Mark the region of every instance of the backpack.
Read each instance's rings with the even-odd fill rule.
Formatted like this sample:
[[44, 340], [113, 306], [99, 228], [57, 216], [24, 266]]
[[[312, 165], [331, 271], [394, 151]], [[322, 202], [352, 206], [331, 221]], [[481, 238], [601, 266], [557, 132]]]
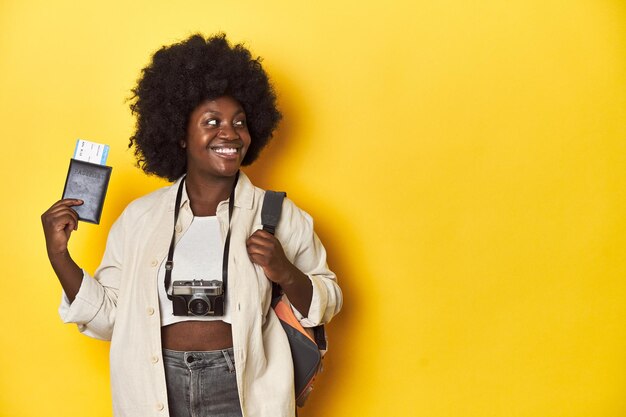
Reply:
[[[289, 341], [293, 361], [296, 403], [298, 407], [302, 407], [313, 388], [312, 385], [316, 375], [322, 370], [322, 359], [327, 349], [327, 341], [323, 324], [312, 328], [303, 328], [295, 316], [290, 305], [278, 284], [272, 283], [272, 301], [271, 305], [280, 321]], [[286, 195], [284, 192], [266, 191], [263, 203], [261, 217], [264, 230], [274, 235], [282, 210], [282, 203]]]

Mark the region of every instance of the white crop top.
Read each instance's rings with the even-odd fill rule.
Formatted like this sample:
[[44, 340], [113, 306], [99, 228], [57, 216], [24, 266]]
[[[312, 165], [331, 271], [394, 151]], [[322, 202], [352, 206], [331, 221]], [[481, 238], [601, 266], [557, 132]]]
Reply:
[[[172, 270], [171, 281], [197, 279], [222, 281], [222, 263], [223, 251], [219, 223], [216, 216], [194, 217], [192, 223], [176, 245], [173, 258], [174, 266]], [[224, 316], [174, 316], [172, 302], [166, 295], [164, 283], [165, 277], [165, 259], [160, 266], [158, 274], [158, 286], [161, 322], [161, 326], [165, 326], [182, 321], [213, 321], [220, 320], [231, 324], [228, 291], [225, 298]], [[171, 294], [171, 284], [169, 290]]]

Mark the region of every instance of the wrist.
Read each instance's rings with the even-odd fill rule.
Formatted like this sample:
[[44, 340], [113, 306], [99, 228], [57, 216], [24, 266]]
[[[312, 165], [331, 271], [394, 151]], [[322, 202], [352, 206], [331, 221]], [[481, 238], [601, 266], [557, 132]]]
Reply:
[[278, 280], [274, 281], [284, 289], [289, 288], [295, 286], [302, 281], [308, 278], [297, 268], [291, 264], [284, 274], [281, 274]]
[[279, 269], [276, 269], [269, 274], [267, 274], [268, 278], [275, 283], [282, 287], [287, 286], [292, 284], [294, 279], [293, 276], [294, 272], [293, 269], [293, 265], [289, 264]]
[[50, 261], [53, 265], [57, 263], [61, 263], [69, 261], [71, 261], [71, 257], [68, 250], [64, 249], [65, 250], [60, 250], [56, 251], [52, 250], [48, 250], [48, 257]]

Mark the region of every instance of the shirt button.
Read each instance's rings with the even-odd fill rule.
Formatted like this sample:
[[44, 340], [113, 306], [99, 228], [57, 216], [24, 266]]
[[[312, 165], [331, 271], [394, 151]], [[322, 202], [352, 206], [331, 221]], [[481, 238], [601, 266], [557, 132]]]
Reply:
[[182, 231], [182, 226], [180, 225], [176, 225], [175, 230], [178, 234], [179, 233]]
[[159, 359], [157, 356], [152, 356], [151, 361], [154, 364], [158, 363]]
[[164, 404], [162, 403], [158, 403], [156, 404], [156, 408], [158, 411], [162, 411], [164, 408]]
[[147, 309], [147, 314], [150, 316], [152, 316], [155, 312], [154, 308], [150, 307], [148, 308]]
[[151, 261], [151, 265], [152, 267], [156, 267], [158, 265], [158, 261], [155, 259]]

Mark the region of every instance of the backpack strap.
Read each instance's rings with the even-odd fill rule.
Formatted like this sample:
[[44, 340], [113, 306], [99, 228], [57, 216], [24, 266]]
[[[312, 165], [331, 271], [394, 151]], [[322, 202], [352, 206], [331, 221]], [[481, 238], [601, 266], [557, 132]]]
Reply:
[[286, 192], [266, 191], [264, 198], [261, 215], [261, 219], [263, 226], [263, 230], [267, 231], [273, 235], [279, 222], [282, 210], [282, 205], [283, 201], [286, 196]]
[[[274, 235], [282, 212], [282, 202], [286, 196], [286, 192], [266, 191], [264, 197], [261, 215], [261, 219], [264, 230]], [[273, 282], [272, 285], [272, 306], [276, 305], [280, 299], [282, 291], [279, 285]]]
[[[283, 201], [286, 196], [286, 192], [266, 191], [265, 193], [261, 215], [261, 219], [264, 230], [274, 235], [282, 212], [282, 205]], [[322, 350], [327, 350], [327, 341], [324, 326], [320, 325], [313, 328], [314, 338], [318, 346]], [[272, 282], [272, 306], [276, 305], [282, 295], [282, 290], [278, 284]]]

